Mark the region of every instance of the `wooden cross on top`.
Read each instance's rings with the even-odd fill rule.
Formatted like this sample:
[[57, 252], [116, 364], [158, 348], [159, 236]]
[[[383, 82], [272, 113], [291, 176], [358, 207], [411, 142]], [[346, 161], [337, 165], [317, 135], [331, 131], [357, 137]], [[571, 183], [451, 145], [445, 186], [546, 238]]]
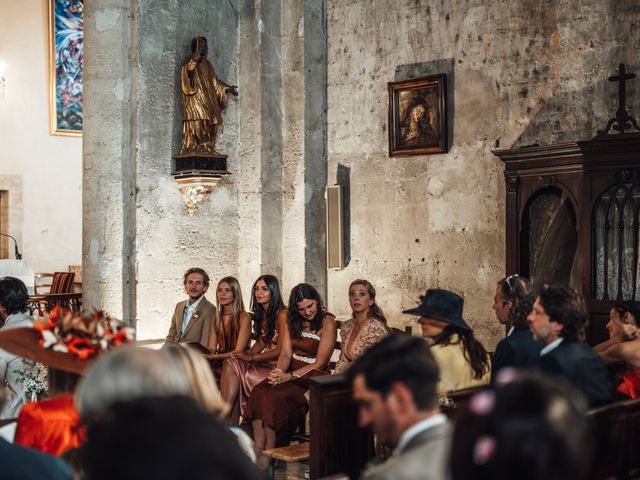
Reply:
[[618, 108], [616, 112], [616, 117], [609, 120], [605, 129], [597, 132], [598, 136], [606, 135], [612, 127], [620, 134], [623, 134], [625, 130], [629, 130], [633, 126], [636, 130], [640, 130], [634, 117], [631, 117], [626, 110], [626, 81], [635, 78], [635, 74], [625, 72], [625, 64], [621, 63], [620, 62], [618, 75], [611, 76], [607, 79], [612, 82], [619, 82], [618, 91], [619, 99]]

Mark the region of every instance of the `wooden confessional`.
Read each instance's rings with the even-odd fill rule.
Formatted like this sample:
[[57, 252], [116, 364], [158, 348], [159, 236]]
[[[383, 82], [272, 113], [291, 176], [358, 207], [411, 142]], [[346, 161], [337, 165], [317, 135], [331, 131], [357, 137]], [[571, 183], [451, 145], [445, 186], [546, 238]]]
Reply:
[[[593, 345], [607, 339], [606, 325], [611, 306], [615, 300], [640, 300], [639, 246], [640, 210], [640, 134], [625, 131], [637, 126], [634, 119], [628, 115], [624, 106], [624, 80], [631, 78], [621, 64], [619, 77], [610, 77], [611, 81], [620, 81], [620, 105], [616, 117], [591, 140], [545, 146], [536, 146], [493, 151], [505, 163], [506, 201], [506, 274], [518, 273], [531, 279], [537, 288], [545, 284], [568, 284], [583, 294], [587, 300], [591, 321], [587, 331], [587, 340]], [[611, 126], [619, 133], [608, 133]]]

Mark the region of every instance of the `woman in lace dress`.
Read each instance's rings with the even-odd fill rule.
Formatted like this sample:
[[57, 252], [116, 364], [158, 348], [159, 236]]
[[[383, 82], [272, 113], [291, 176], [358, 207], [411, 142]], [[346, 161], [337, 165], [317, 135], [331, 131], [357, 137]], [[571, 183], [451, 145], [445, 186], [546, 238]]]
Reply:
[[[316, 289], [310, 285], [302, 283], [293, 288], [289, 299], [287, 332], [281, 332], [282, 350], [275, 369], [270, 372], [268, 378], [254, 388], [249, 399], [243, 419], [252, 421], [254, 439], [258, 452], [286, 444], [295, 428], [304, 418], [308, 409], [308, 403], [305, 394], [309, 388], [305, 379], [321, 372], [328, 372], [328, 365], [335, 345], [337, 330], [334, 316], [326, 311], [320, 296]], [[259, 461], [259, 466], [266, 467], [267, 459], [263, 456]]]
[[277, 278], [271, 275], [262, 275], [255, 281], [252, 292], [251, 309], [253, 313], [254, 329], [254, 335], [258, 339], [249, 350], [239, 353], [234, 351], [231, 357], [224, 360], [220, 386], [222, 398], [231, 405], [230, 418], [232, 425], [238, 425], [240, 415], [244, 415], [246, 403], [252, 388], [266, 378], [269, 373], [275, 366], [282, 347], [279, 337], [287, 328], [287, 311], [283, 303]]
[[375, 303], [376, 291], [372, 284], [368, 280], [358, 279], [351, 283], [349, 290], [349, 301], [353, 312], [352, 318], [343, 324], [341, 330], [341, 353], [334, 373], [343, 373], [352, 362], [363, 354], [367, 349], [387, 335], [389, 331], [386, 323], [386, 319], [380, 307]]

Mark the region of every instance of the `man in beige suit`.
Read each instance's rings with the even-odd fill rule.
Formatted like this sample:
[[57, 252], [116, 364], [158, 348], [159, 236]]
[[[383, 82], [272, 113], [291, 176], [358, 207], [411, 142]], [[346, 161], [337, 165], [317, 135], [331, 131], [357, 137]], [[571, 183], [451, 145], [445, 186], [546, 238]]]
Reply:
[[208, 274], [202, 268], [190, 268], [184, 275], [184, 287], [189, 298], [177, 304], [175, 309], [170, 328], [165, 344], [175, 342], [197, 342], [208, 348], [212, 348], [209, 344], [210, 333], [216, 314], [216, 307], [206, 299], [204, 295], [208, 288], [210, 282]]
[[447, 470], [452, 432], [452, 427], [447, 419], [439, 410], [436, 391], [439, 375], [439, 369], [425, 341], [421, 338], [400, 334], [392, 334], [374, 345], [355, 361], [347, 374], [353, 386], [353, 397], [359, 408], [359, 423], [361, 427], [371, 426], [381, 443], [394, 448], [393, 456], [383, 464], [371, 468], [360, 478], [368, 480], [444, 480], [448, 478]]

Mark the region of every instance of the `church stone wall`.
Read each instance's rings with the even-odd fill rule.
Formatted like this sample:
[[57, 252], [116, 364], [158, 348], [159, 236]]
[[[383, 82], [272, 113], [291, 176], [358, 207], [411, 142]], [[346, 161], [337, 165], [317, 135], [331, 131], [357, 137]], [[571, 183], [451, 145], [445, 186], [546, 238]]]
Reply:
[[[623, 61], [638, 71], [637, 53], [640, 41], [637, 25], [640, 9], [638, 2], [608, 0], [519, 2], [468, 0], [438, 2], [411, 0], [346, 1], [328, 0], [328, 182], [334, 184], [339, 166], [350, 171], [351, 261], [345, 270], [329, 273], [329, 307], [341, 317], [349, 315], [347, 291], [351, 279], [366, 277], [378, 288], [378, 300], [394, 325], [415, 324], [415, 317], [401, 315], [401, 310], [413, 306], [427, 287], [449, 288], [462, 294], [466, 298], [465, 317], [490, 349], [503, 332], [491, 310], [495, 283], [504, 274], [504, 184], [501, 163], [490, 150], [537, 143], [543, 144], [591, 138], [615, 111], [617, 89], [606, 80]], [[448, 154], [388, 158], [388, 81], [448, 72], [452, 109], [449, 114], [453, 140]], [[637, 109], [640, 103], [640, 88], [632, 86], [628, 103]]]
[[88, 304], [100, 306], [137, 324], [138, 339], [165, 337], [175, 303], [183, 298], [182, 275], [190, 266], [199, 266], [208, 271], [214, 284], [208, 297], [215, 299], [215, 283], [222, 275], [237, 274], [238, 268], [238, 151], [238, 104], [232, 98], [225, 114], [224, 133], [218, 138], [217, 149], [229, 155], [229, 168], [233, 176], [221, 185], [202, 203], [197, 216], [188, 216], [178, 188], [170, 175], [172, 157], [179, 149], [182, 125], [179, 90], [179, 68], [190, 53], [190, 40], [198, 33], [209, 40], [209, 57], [222, 80], [238, 85], [238, 6], [233, 2], [221, 2], [214, 8], [207, 2], [193, 2], [188, 9], [176, 1], [142, 0], [136, 2], [110, 0], [87, 4], [85, 16], [87, 35], [87, 131], [85, 135], [85, 268], [87, 272], [86, 299]]
[[[314, 75], [325, 70], [324, 1], [313, 0], [304, 3], [293, 0], [237, 1], [111, 0], [86, 5], [87, 52], [87, 79], [88, 129], [85, 142], [84, 262], [88, 276], [86, 303], [99, 306], [136, 324], [139, 340], [164, 338], [176, 301], [183, 299], [182, 274], [190, 266], [203, 266], [210, 274], [212, 283], [208, 297], [214, 301], [216, 281], [226, 274], [239, 276], [247, 306], [253, 281], [260, 273], [272, 273], [281, 278], [285, 296], [294, 284], [309, 278], [324, 291], [324, 218], [322, 194], [326, 180], [326, 74]], [[221, 79], [239, 87], [240, 97], [231, 99], [224, 115], [224, 133], [218, 138], [217, 149], [229, 156], [228, 168], [232, 175], [225, 178], [201, 204], [195, 217], [189, 217], [170, 173], [171, 158], [179, 149], [182, 126], [179, 86], [179, 68], [190, 52], [190, 40], [196, 33], [209, 38], [209, 57]], [[317, 22], [309, 27], [313, 41], [307, 45], [304, 22], [307, 17]]]

